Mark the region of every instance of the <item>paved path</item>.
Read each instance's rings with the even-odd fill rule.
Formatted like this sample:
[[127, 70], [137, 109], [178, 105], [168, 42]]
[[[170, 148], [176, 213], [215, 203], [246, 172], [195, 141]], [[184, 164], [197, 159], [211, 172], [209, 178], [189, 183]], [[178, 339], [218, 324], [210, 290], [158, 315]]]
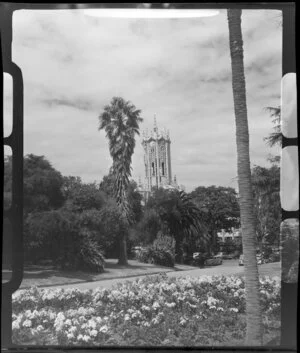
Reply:
[[[141, 263], [136, 260], [128, 260], [128, 266], [124, 266], [118, 265], [118, 259], [105, 259], [105, 272], [98, 274], [79, 271], [60, 271], [51, 266], [26, 266], [24, 270], [23, 280], [19, 289], [25, 289], [33, 286], [44, 287], [53, 287], [66, 286], [66, 285], [75, 287], [79, 284], [86, 283], [104, 281], [120, 278], [134, 277], [173, 271], [182, 271], [193, 270], [197, 269], [193, 266], [184, 265], [180, 264], [176, 264], [174, 268], [145, 263]], [[2, 272], [2, 283], [9, 281], [11, 277], [11, 271], [3, 269]]]
[[[200, 269], [198, 268], [190, 270], [169, 272], [165, 273], [169, 277], [184, 277], [188, 276], [193, 277], [199, 277], [205, 275], [211, 276], [212, 275], [228, 275], [243, 274], [244, 270], [244, 266], [238, 266], [238, 260], [225, 260], [221, 266], [217, 266], [209, 268]], [[128, 278], [118, 278], [114, 279], [91, 282], [80, 283], [75, 285], [70, 284], [66, 285], [54, 286], [50, 289], [65, 288], [77, 288], [82, 290], [89, 289], [94, 289], [99, 287], [104, 288], [110, 288], [118, 283], [123, 283], [127, 281], [133, 281], [139, 278], [145, 277], [145, 275]], [[274, 263], [264, 264], [259, 266], [259, 271], [260, 275], [275, 276], [281, 276], [281, 265], [278, 261], [278, 263]]]

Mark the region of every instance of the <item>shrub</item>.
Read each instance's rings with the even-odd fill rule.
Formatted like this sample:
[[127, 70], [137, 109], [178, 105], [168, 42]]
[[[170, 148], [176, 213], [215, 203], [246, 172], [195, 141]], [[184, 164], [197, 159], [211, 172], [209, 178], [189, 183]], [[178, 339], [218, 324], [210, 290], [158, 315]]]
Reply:
[[151, 256], [153, 260], [153, 263], [159, 265], [169, 267], [174, 267], [175, 263], [175, 259], [171, 252], [161, 249], [153, 249], [152, 247]]
[[163, 234], [159, 232], [157, 238], [154, 240], [152, 248], [156, 251], [162, 251], [170, 253], [171, 256], [175, 257], [175, 245], [176, 243], [173, 237], [167, 235], [163, 235]]
[[35, 254], [37, 261], [42, 258], [51, 260], [62, 269], [67, 270], [87, 270], [91, 271], [102, 272], [104, 268], [104, 260], [100, 248], [95, 239], [95, 229], [89, 226], [86, 218], [79, 214], [70, 211], [62, 210], [37, 213], [28, 217], [26, 230], [30, 237], [31, 253]]
[[153, 242], [152, 246], [150, 246], [138, 253], [137, 257], [140, 262], [152, 263], [163, 266], [170, 267], [174, 267], [175, 263], [175, 241], [172, 237], [159, 233], [157, 239]]
[[136, 257], [138, 261], [145, 263], [149, 263], [153, 262], [153, 260], [151, 256], [151, 249], [152, 248], [148, 247], [144, 249], [143, 249], [136, 253]]

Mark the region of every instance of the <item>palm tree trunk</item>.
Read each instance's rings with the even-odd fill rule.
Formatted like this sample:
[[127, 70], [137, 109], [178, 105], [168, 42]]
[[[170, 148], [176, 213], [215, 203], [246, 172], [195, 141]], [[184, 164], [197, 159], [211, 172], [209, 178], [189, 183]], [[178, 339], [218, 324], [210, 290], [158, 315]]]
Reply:
[[123, 232], [120, 239], [119, 246], [119, 257], [118, 264], [121, 265], [128, 265], [127, 250], [127, 245], [126, 234], [127, 233]]
[[244, 73], [243, 54], [243, 43], [241, 27], [241, 9], [228, 9], [229, 36], [232, 71], [232, 80], [234, 104], [236, 127], [237, 160], [238, 174], [239, 199], [240, 207], [242, 234], [242, 239], [244, 255], [245, 273], [246, 303], [246, 319], [247, 323], [246, 338], [246, 345], [262, 345], [262, 319], [259, 294], [259, 278], [256, 257], [256, 240], [254, 210], [253, 202], [250, 163], [249, 148], [249, 136], [247, 115], [246, 94], [246, 89]]

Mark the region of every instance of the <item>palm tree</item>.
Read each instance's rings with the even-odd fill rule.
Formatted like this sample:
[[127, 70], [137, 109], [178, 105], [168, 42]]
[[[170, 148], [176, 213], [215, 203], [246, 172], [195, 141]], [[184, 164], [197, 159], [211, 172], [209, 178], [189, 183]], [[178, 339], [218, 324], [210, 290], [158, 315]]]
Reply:
[[[128, 225], [132, 224], [133, 220], [127, 197], [128, 186], [131, 173], [131, 164], [135, 146], [135, 135], [139, 135], [139, 123], [143, 121], [140, 115], [141, 111], [137, 109], [131, 102], [127, 101], [120, 97], [113, 97], [109, 105], [105, 106], [103, 111], [99, 118], [100, 123], [99, 130], [104, 129], [109, 142], [109, 151], [113, 161], [111, 171], [114, 181], [114, 197], [125, 221]], [[122, 233], [120, 237], [119, 264], [124, 265], [128, 265], [127, 256], [127, 252], [126, 233]]]
[[256, 239], [254, 209], [252, 190], [249, 149], [249, 137], [247, 113], [246, 94], [243, 57], [243, 43], [241, 27], [241, 9], [228, 9], [229, 39], [231, 57], [232, 75], [232, 80], [234, 104], [236, 128], [237, 159], [238, 175], [239, 198], [242, 234], [243, 249], [245, 258], [245, 276], [246, 298], [246, 319], [247, 325], [245, 345], [258, 345], [262, 344], [262, 318], [259, 294], [259, 278], [256, 257]]
[[282, 144], [281, 122], [281, 107], [279, 106], [277, 107], [266, 107], [265, 109], [270, 113], [272, 118], [273, 118], [272, 122], [275, 124], [274, 128], [274, 132], [271, 133], [268, 137], [264, 138], [264, 139], [270, 147], [272, 147], [276, 145], [281, 146]]
[[159, 216], [163, 225], [165, 225], [169, 233], [176, 239], [176, 249], [177, 261], [182, 262], [183, 258], [183, 243], [184, 239], [191, 240], [196, 237], [203, 245], [207, 245], [208, 239], [207, 230], [204, 225], [204, 220], [203, 213], [198, 208], [192, 200], [190, 196], [183, 191], [175, 190], [166, 190], [159, 188], [153, 192], [153, 194], [148, 201], [147, 206], [149, 209], [153, 208]]

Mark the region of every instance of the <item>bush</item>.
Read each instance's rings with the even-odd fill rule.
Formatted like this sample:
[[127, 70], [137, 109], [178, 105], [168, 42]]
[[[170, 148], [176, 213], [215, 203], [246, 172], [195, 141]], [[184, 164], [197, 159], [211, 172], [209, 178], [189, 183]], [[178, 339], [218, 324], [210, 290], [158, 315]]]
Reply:
[[151, 263], [158, 265], [169, 267], [174, 267], [175, 263], [175, 241], [172, 237], [160, 234], [159, 234], [157, 238], [153, 243], [153, 245], [148, 247], [144, 250], [143, 250], [138, 253], [137, 258], [140, 262]]
[[151, 256], [151, 248], [149, 247], [146, 248], [136, 253], [136, 257], [138, 261], [145, 263], [152, 263], [153, 261], [152, 257]]
[[36, 213], [27, 218], [26, 231], [27, 257], [31, 258], [30, 255], [37, 261], [44, 259], [51, 259], [55, 265], [59, 266], [62, 270], [85, 270], [98, 272], [102, 272], [104, 268], [104, 260], [100, 248], [95, 239], [95, 229], [89, 226], [86, 218], [79, 214], [64, 210], [54, 211]]

